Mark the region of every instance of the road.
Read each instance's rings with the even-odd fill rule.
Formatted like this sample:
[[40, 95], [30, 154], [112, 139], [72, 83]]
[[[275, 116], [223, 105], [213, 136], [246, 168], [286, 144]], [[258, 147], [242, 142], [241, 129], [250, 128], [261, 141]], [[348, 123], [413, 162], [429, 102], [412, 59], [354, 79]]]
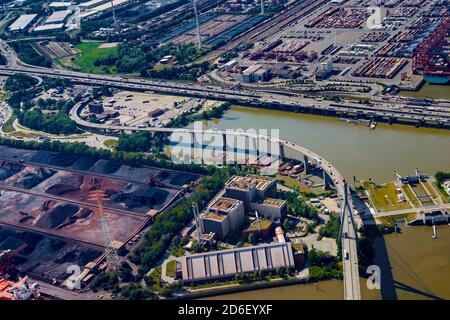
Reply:
[[423, 212], [440, 211], [450, 210], [450, 202], [445, 204], [427, 206], [423, 206], [415, 208], [410, 208], [398, 210], [383, 212], [379, 212], [371, 214], [363, 215], [361, 215], [361, 218], [365, 219], [366, 218], [367, 219], [373, 216], [374, 217], [382, 217], [398, 215], [410, 213], [414, 212], [417, 213]]
[[32, 282], [36, 282], [39, 283], [40, 290], [41, 294], [63, 300], [97, 300], [102, 299], [102, 296], [106, 298], [105, 294], [95, 293], [91, 291], [80, 292], [78, 291], [74, 291], [55, 286], [37, 279], [31, 277], [28, 279]]
[[337, 103], [329, 100], [309, 98], [305, 98], [296, 93], [284, 92], [273, 92], [261, 89], [255, 90], [236, 89], [217, 86], [205, 86], [191, 83], [187, 84], [175, 82], [159, 81], [108, 75], [94, 75], [71, 71], [65, 71], [16, 65], [12, 66], [0, 67], [0, 75], [11, 75], [17, 73], [22, 73], [37, 77], [47, 76], [62, 79], [68, 79], [75, 83], [100, 86], [104, 85], [129, 90], [155, 92], [164, 94], [193, 97], [212, 100], [227, 101], [237, 104], [268, 108], [281, 108], [286, 110], [330, 114], [343, 117], [349, 116], [358, 117], [377, 117], [381, 120], [393, 122], [399, 120], [414, 124], [430, 123], [445, 128], [450, 128], [450, 110], [434, 109], [420, 110], [404, 108], [407, 106], [399, 103], [397, 107], [393, 108], [391, 103], [371, 105], [348, 102], [344, 103]]

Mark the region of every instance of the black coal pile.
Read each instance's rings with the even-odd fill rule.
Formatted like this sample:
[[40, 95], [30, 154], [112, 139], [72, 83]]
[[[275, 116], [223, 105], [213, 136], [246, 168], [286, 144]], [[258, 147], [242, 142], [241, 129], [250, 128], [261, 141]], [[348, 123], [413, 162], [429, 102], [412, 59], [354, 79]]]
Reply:
[[5, 180], [19, 172], [24, 168], [24, 166], [20, 164], [11, 163], [7, 163], [6, 162], [1, 165], [0, 163], [0, 180]]
[[79, 211], [79, 207], [73, 204], [59, 204], [46, 212], [40, 216], [36, 223], [37, 227], [49, 229], [53, 229], [68, 221], [68, 219], [74, 215]]
[[13, 185], [14, 187], [26, 189], [30, 189], [36, 186], [48, 178], [56, 173], [57, 171], [51, 169], [45, 168], [36, 168], [31, 172], [27, 173], [22, 177], [15, 181]]
[[78, 156], [74, 155], [64, 154], [55, 152], [43, 151], [39, 151], [32, 157], [31, 161], [36, 163], [45, 164], [53, 166], [67, 167], [74, 163], [78, 158]]

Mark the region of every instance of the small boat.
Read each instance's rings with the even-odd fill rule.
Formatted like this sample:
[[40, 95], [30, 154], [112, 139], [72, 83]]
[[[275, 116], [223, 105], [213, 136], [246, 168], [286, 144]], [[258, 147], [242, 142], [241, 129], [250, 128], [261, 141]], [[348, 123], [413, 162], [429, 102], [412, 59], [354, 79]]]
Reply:
[[377, 124], [376, 122], [371, 122], [370, 125], [370, 129], [373, 130], [376, 128]]

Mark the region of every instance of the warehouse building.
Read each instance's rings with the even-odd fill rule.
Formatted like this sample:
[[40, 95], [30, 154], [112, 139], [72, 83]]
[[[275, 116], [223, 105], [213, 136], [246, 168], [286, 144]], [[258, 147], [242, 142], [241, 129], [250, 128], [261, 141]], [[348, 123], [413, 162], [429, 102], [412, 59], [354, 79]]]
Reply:
[[61, 11], [56, 11], [51, 14], [45, 21], [44, 24], [49, 24], [47, 25], [53, 24], [64, 23], [67, 19], [69, 15], [70, 15], [72, 11], [70, 10], [59, 10]]
[[60, 31], [64, 29], [64, 24], [62, 23], [55, 23], [53, 24], [44, 24], [36, 27], [33, 31], [35, 33], [42, 33], [49, 32]]
[[290, 269], [295, 267], [293, 251], [291, 243], [275, 243], [217, 251], [206, 252], [182, 257], [178, 260], [180, 275], [184, 281], [205, 281], [219, 279], [231, 278], [240, 273], [260, 271], [272, 271], [281, 267]]
[[84, 10], [91, 9], [100, 5], [104, 4], [108, 2], [110, 2], [110, 0], [92, 0], [80, 4], [79, 7], [80, 9]]
[[26, 30], [36, 19], [38, 15], [36, 14], [26, 14], [22, 15], [10, 25], [9, 30], [13, 32], [21, 32]]
[[49, 8], [58, 9], [58, 10], [62, 8], [66, 8], [72, 5], [72, 2], [53, 2], [49, 4]]
[[209, 207], [202, 217], [203, 232], [208, 233], [214, 233], [219, 240], [224, 239], [229, 233], [238, 229], [243, 223], [245, 219], [245, 211], [243, 202], [239, 200], [224, 197], [220, 197], [214, 202]]

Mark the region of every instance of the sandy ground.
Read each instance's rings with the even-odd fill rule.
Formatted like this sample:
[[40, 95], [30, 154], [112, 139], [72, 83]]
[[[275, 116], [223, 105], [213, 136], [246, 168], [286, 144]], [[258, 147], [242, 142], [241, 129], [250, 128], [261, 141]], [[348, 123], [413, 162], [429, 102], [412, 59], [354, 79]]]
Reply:
[[110, 43], [104, 43], [99, 46], [99, 48], [109, 48], [118, 47], [116, 46], [120, 43], [116, 42], [112, 42]]

